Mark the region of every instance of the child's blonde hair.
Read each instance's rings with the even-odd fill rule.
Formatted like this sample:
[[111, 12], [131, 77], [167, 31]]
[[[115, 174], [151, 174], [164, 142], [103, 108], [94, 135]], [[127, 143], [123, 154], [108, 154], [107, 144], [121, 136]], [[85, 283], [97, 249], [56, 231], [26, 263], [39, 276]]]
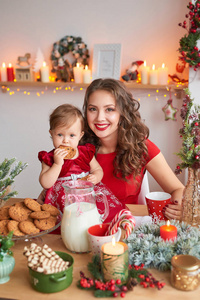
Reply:
[[83, 116], [80, 110], [76, 107], [72, 105], [68, 104], [65, 104], [58, 106], [51, 114], [49, 118], [50, 128], [51, 131], [57, 127], [60, 127], [64, 126], [69, 127], [79, 118], [81, 122], [82, 132], [84, 129], [84, 121]]

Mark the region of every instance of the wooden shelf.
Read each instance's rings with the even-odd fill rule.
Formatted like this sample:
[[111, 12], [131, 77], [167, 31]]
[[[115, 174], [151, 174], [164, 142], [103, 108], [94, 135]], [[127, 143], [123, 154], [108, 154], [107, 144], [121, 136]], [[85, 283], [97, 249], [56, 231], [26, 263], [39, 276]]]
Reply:
[[[6, 92], [8, 88], [12, 87], [21, 88], [32, 88], [30, 87], [37, 88], [47, 88], [49, 87], [53, 88], [66, 87], [77, 87], [81, 89], [82, 88], [87, 88], [89, 84], [79, 84], [72, 82], [50, 82], [46, 83], [40, 82], [12, 82], [8, 81], [10, 82], [0, 82], [0, 86], [2, 87], [2, 92]], [[188, 85], [184, 85], [171, 83], [167, 85], [148, 85], [150, 84], [145, 85], [143, 84], [130, 81], [131, 82], [126, 82], [124, 83], [128, 88], [132, 90], [137, 89], [146, 89], [144, 90], [151, 89], [168, 89], [181, 90], [185, 89]]]

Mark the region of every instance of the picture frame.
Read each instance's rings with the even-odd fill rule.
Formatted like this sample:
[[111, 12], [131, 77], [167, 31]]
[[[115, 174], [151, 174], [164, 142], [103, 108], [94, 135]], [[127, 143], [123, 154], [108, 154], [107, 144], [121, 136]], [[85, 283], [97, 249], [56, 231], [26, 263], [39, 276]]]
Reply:
[[118, 80], [120, 79], [121, 59], [121, 44], [96, 44], [94, 45], [93, 56], [92, 77], [93, 81], [94, 80], [98, 78], [112, 78]]

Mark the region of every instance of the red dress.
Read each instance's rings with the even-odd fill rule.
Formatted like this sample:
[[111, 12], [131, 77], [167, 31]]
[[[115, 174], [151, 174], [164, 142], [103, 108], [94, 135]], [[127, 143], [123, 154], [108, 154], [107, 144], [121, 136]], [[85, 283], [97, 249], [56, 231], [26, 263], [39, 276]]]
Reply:
[[[78, 146], [79, 156], [75, 159], [71, 159], [65, 160], [60, 173], [58, 179], [52, 187], [47, 190], [45, 199], [45, 203], [51, 204], [56, 207], [63, 211], [65, 204], [65, 194], [64, 189], [62, 185], [66, 180], [75, 180], [84, 177], [88, 175], [90, 170], [90, 162], [94, 156], [95, 152], [95, 146], [91, 144], [87, 144], [83, 146]], [[38, 157], [41, 162], [43, 162], [50, 167], [53, 165], [54, 161], [53, 157], [55, 148], [49, 152], [43, 151], [39, 152]]]
[[[113, 174], [114, 167], [113, 166], [113, 162], [116, 155], [115, 151], [114, 153], [104, 154], [97, 154], [96, 158], [103, 170], [104, 174], [102, 181], [112, 192], [119, 200], [122, 204], [124, 209], [125, 208], [125, 204], [137, 204], [138, 202], [138, 196], [140, 192], [141, 188], [141, 184], [143, 179], [144, 174], [146, 165], [142, 168], [141, 172], [141, 176], [138, 176], [134, 179], [129, 176], [129, 181], [127, 182], [119, 178], [116, 178]], [[146, 159], [146, 164], [150, 161], [157, 155], [160, 153], [160, 149], [153, 143], [148, 139], [147, 138], [146, 145], [147, 143], [148, 152], [148, 156]], [[135, 181], [139, 182], [136, 186]]]

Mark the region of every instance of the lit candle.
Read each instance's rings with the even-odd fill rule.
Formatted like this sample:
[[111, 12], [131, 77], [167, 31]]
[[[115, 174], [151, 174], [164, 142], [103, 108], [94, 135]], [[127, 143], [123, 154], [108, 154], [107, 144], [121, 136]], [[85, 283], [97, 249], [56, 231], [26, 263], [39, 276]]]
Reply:
[[124, 248], [123, 244], [122, 244], [119, 242], [115, 242], [115, 237], [113, 237], [112, 242], [107, 243], [102, 246], [104, 246], [103, 248], [103, 252], [108, 255], [119, 255], [123, 253], [124, 253]]
[[166, 67], [165, 66], [164, 62], [162, 65], [162, 68], [158, 68], [158, 83], [161, 85], [167, 85], [168, 81], [168, 68]]
[[79, 63], [77, 63], [76, 67], [73, 68], [74, 78], [75, 83], [82, 83], [83, 81], [83, 70], [82, 66], [79, 65]]
[[160, 237], [164, 240], [171, 240], [171, 239], [173, 240], [177, 238], [177, 230], [176, 226], [170, 224], [170, 223], [169, 219], [166, 224], [166, 225], [161, 226], [160, 229]]
[[159, 71], [155, 70], [155, 64], [153, 64], [152, 69], [153, 70], [150, 70], [149, 76], [149, 80], [151, 85], [155, 85], [158, 84], [158, 72]]
[[2, 63], [1, 72], [1, 81], [3, 82], [7, 81], [7, 72], [5, 63]]
[[144, 84], [148, 84], [149, 80], [149, 68], [150, 67], [146, 66], [146, 61], [144, 61], [143, 67], [142, 65], [140, 69], [141, 77], [141, 83]]
[[49, 82], [49, 68], [46, 64], [46, 62], [43, 62], [43, 65], [40, 70], [41, 72], [41, 81], [44, 82]]
[[117, 280], [115, 279], [120, 279], [122, 284], [126, 283], [128, 279], [128, 269], [129, 263], [128, 250], [128, 245], [122, 242], [116, 242], [115, 244], [115, 239], [113, 236], [112, 242], [103, 244], [101, 248], [101, 266], [103, 277], [105, 281], [108, 281], [112, 279]]
[[86, 65], [84, 70], [83, 71], [83, 83], [88, 84], [86, 83], [91, 83], [91, 71], [89, 70], [87, 65]]
[[14, 81], [14, 70], [11, 63], [9, 63], [9, 66], [7, 68], [7, 81]]

